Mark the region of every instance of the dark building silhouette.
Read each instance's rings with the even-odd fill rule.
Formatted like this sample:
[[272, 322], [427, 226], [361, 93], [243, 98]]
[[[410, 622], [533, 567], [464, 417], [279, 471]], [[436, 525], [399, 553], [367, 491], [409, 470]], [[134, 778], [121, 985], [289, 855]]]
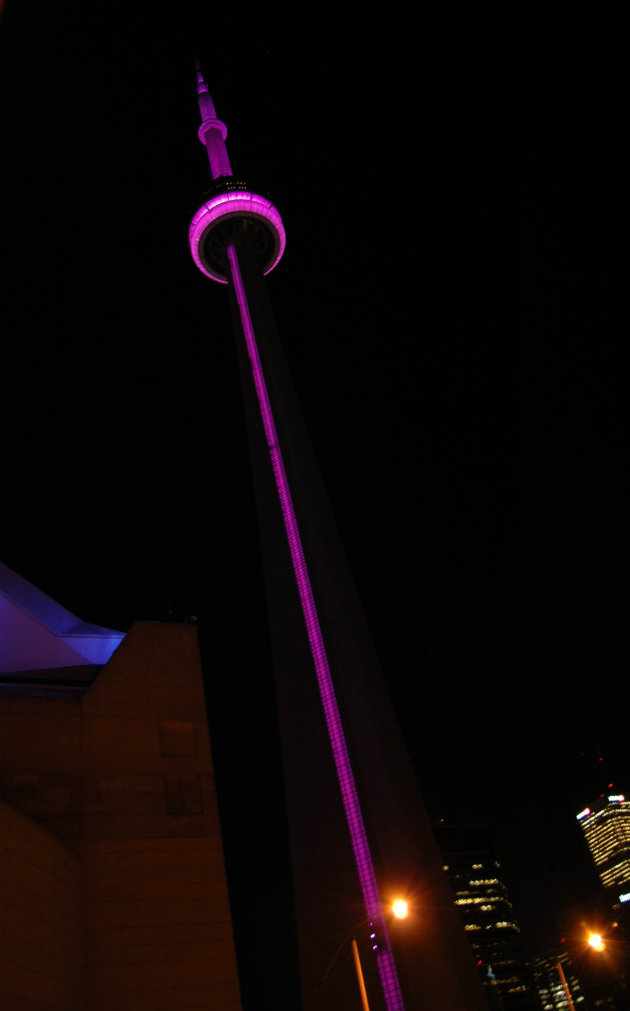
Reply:
[[113, 1011], [171, 1011], [179, 1007], [207, 1007], [217, 1011], [235, 1011], [241, 1006], [196, 626], [137, 622], [126, 635], [83, 622], [0, 564], [0, 1006], [8, 1011]]
[[444, 866], [454, 893], [456, 906], [461, 916], [474, 956], [475, 962], [491, 1008], [500, 1011], [512, 1009], [524, 1009], [536, 1011], [540, 1008], [529, 969], [523, 959], [520, 946], [520, 931], [515, 910], [497, 858], [484, 827], [479, 825], [441, 823], [437, 829], [437, 836], [444, 862]]
[[[232, 173], [225, 145], [226, 126], [218, 119], [204, 79], [198, 70], [198, 96], [202, 123], [198, 134], [207, 151], [212, 183], [190, 227], [191, 252], [199, 269], [210, 278], [228, 285], [236, 334], [257, 499], [284, 759], [304, 1011], [358, 1008], [358, 986], [343, 943], [355, 936], [371, 1011], [399, 1011], [423, 1007], [438, 1011], [486, 1007], [432, 832], [401, 737], [315, 463], [267, 301], [263, 278], [278, 262], [284, 250], [285, 231], [277, 208]], [[401, 894], [410, 902], [411, 916], [397, 924], [388, 917], [389, 901]]]

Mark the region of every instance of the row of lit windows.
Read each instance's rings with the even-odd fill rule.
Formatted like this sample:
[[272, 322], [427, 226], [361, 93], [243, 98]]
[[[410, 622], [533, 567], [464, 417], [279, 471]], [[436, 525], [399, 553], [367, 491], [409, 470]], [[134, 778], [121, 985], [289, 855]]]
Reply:
[[608, 855], [598, 859], [598, 855], [593, 854], [593, 858], [596, 865], [599, 869], [609, 866], [616, 866], [628, 859], [628, 852], [627, 850], [623, 853]]
[[497, 921], [497, 922], [483, 926], [478, 924], [464, 924], [464, 931], [490, 930], [494, 928], [510, 928], [520, 933], [518, 926], [514, 923], [509, 921]]
[[495, 902], [503, 905], [509, 908], [513, 908], [511, 902], [504, 893], [497, 893], [496, 890], [488, 889], [485, 891], [478, 891], [474, 892], [467, 889], [460, 888], [455, 890], [455, 903], [459, 905], [478, 903]]
[[587, 836], [588, 845], [592, 852], [616, 852], [630, 849], [630, 837], [626, 838], [620, 838], [608, 833], [602, 833], [601, 835]]
[[[502, 977], [498, 977], [493, 973], [492, 978], [494, 981], [494, 985], [507, 992], [513, 992], [509, 985], [513, 984], [517, 984], [517, 988], [523, 985], [522, 984], [519, 976], [514, 976], [506, 978]], [[490, 965], [487, 969], [491, 970]]]
[[[478, 870], [483, 869], [483, 864], [479, 863], [475, 863], [471, 865], [471, 870]], [[494, 861], [493, 864], [495, 868], [499, 869], [500, 865], [498, 861]], [[450, 865], [443, 865], [443, 870], [447, 872], [450, 868]]]
[[587, 822], [582, 827], [587, 838], [605, 835], [616, 838], [620, 840], [630, 840], [630, 817], [621, 819], [623, 820], [607, 818], [600, 821]]
[[590, 846], [590, 839], [600, 837], [604, 835], [616, 838], [630, 842], [630, 810], [625, 810], [616, 807], [607, 809], [590, 816], [581, 824]]
[[630, 839], [630, 822], [624, 819], [624, 823], [614, 822], [609, 820], [599, 823], [593, 823], [589, 825], [583, 825], [584, 831], [587, 838], [600, 836], [604, 835], [613, 836], [619, 839]]
[[630, 849], [630, 840], [623, 840], [622, 842], [612, 839], [605, 838], [603, 839], [588, 840], [590, 849], [596, 862], [603, 862], [614, 857], [616, 854], [622, 854]]
[[605, 887], [624, 883], [630, 880], [630, 859], [627, 858], [600, 872], [600, 877]]
[[454, 899], [456, 905], [472, 905], [491, 902], [498, 902], [504, 904], [509, 904], [500, 896], [467, 896]]
[[586, 834], [604, 831], [615, 831], [621, 834], [627, 834], [630, 824], [630, 814], [621, 818], [609, 815], [591, 820], [587, 820], [583, 825], [583, 830]]
[[604, 887], [624, 885], [630, 878], [630, 858], [628, 852], [630, 848], [630, 805], [625, 803], [622, 807], [616, 804], [589, 815], [582, 824], [586, 839]]

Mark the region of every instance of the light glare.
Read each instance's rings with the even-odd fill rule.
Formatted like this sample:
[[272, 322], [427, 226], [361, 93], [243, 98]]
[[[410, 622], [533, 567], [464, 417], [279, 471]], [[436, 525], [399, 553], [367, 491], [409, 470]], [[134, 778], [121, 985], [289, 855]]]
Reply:
[[399, 919], [407, 918], [408, 912], [408, 905], [406, 901], [402, 899], [398, 899], [393, 902], [392, 906], [392, 910], [395, 917]]
[[588, 938], [588, 942], [590, 947], [597, 951], [602, 951], [605, 946], [604, 942], [600, 934], [596, 933], [591, 933]]

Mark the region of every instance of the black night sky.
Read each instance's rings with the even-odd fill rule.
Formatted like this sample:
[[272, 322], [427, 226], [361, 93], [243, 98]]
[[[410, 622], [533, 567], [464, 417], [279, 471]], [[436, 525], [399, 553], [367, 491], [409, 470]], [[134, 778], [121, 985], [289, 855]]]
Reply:
[[[322, 11], [302, 28], [275, 16], [141, 12], [135, 5], [37, 4], [8, 2], [0, 23], [2, 148], [2, 561], [85, 620], [126, 630], [134, 619], [198, 618], [208, 684], [211, 724], [231, 855], [237, 930], [249, 952], [262, 937], [269, 990], [282, 978], [290, 950], [286, 922], [280, 771], [255, 510], [227, 292], [198, 273], [189, 255], [186, 230], [207, 186], [207, 158], [199, 142], [193, 59], [199, 56], [227, 136], [232, 168], [274, 199], [288, 232], [286, 256], [269, 279], [270, 295], [313, 443], [427, 805], [434, 816], [487, 822], [505, 866], [529, 950], [553, 946], [589, 915], [594, 878], [573, 816], [609, 783], [630, 790], [626, 722], [627, 442], [620, 246], [620, 171], [613, 111], [583, 66], [528, 87], [519, 115], [497, 93], [497, 80], [470, 51], [470, 26], [427, 23], [413, 39], [396, 20], [331, 31]], [[514, 229], [517, 181], [522, 195], [522, 326], [514, 322]], [[262, 892], [257, 861], [269, 860]], [[254, 954], [245, 974], [261, 976]]]

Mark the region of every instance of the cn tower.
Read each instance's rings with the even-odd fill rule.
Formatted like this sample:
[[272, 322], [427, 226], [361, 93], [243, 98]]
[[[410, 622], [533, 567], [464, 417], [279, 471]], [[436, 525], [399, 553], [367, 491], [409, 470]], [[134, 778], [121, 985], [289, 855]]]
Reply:
[[[233, 175], [226, 147], [227, 128], [218, 118], [201, 71], [197, 65], [197, 88], [201, 122], [198, 135], [207, 152], [212, 183], [207, 198], [190, 223], [189, 238], [193, 260], [206, 276], [228, 287], [232, 304], [258, 511], [282, 740], [304, 1011], [416, 1011], [482, 1011], [486, 1006], [471, 955], [381, 673], [312, 452], [266, 296], [264, 277], [277, 265], [285, 250], [285, 229], [274, 204]], [[410, 914], [405, 921], [392, 921], [389, 911], [392, 900], [402, 895], [409, 904]], [[359, 962], [356, 975], [344, 946], [347, 939]], [[274, 892], [261, 867], [261, 886]]]

